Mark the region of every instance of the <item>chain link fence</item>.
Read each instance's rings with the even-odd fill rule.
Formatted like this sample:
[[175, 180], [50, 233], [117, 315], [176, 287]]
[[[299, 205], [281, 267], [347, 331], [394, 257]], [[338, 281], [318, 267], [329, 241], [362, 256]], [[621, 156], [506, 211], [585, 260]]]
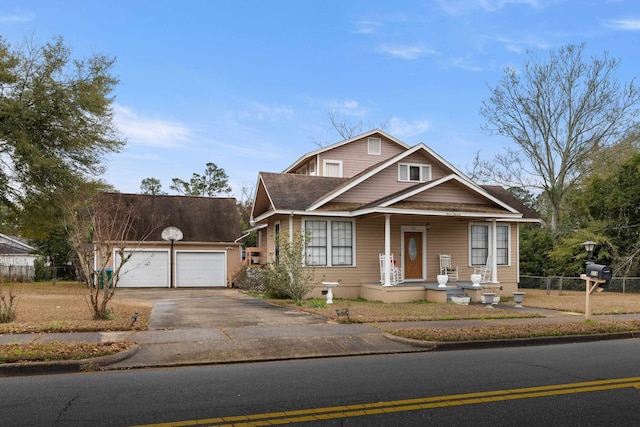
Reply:
[[[548, 293], [552, 291], [559, 291], [560, 293], [564, 290], [568, 290], [585, 291], [585, 280], [578, 277], [548, 276], [520, 276], [519, 288], [532, 289], [545, 289]], [[614, 277], [605, 291], [608, 292], [631, 293], [640, 293], [640, 277]]]

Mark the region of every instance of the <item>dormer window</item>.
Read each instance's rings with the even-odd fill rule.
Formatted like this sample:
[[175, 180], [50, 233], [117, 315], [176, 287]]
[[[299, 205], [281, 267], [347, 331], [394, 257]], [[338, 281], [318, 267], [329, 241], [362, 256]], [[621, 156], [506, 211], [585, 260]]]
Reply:
[[371, 155], [381, 155], [381, 139], [379, 138], [374, 138], [370, 137], [369, 139], [368, 137], [368, 154]]
[[415, 164], [411, 164], [401, 163], [398, 167], [398, 180], [404, 182], [425, 182], [431, 180], [431, 166], [427, 165]]
[[342, 161], [324, 160], [323, 163], [323, 176], [328, 177], [342, 177]]

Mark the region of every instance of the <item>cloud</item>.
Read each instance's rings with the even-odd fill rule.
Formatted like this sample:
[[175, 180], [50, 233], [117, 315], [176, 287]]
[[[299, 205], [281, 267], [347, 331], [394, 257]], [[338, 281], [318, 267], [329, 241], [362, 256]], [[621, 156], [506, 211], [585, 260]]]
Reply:
[[382, 25], [380, 22], [371, 20], [364, 20], [360, 21], [353, 22], [356, 28], [353, 32], [357, 34], [374, 34], [378, 28]]
[[116, 105], [114, 109], [115, 115], [115, 122], [119, 129], [129, 141], [140, 144], [165, 148], [178, 147], [188, 140], [191, 133], [188, 128], [179, 123], [157, 119], [142, 117], [135, 113], [131, 109], [121, 105]]
[[426, 120], [417, 120], [409, 122], [397, 117], [392, 117], [388, 122], [388, 132], [393, 135], [402, 138], [410, 137], [421, 134], [427, 131], [430, 127], [430, 123]]
[[495, 12], [503, 8], [508, 5], [527, 5], [538, 8], [542, 6], [539, 0], [468, 0], [439, 0], [440, 7], [447, 13], [453, 15], [461, 15], [473, 13], [477, 10], [481, 9], [487, 12]]
[[356, 117], [363, 117], [367, 115], [369, 111], [369, 109], [361, 107], [358, 101], [352, 100], [335, 100], [330, 102], [329, 101], [328, 109], [331, 113], [335, 113], [339, 115], [349, 116]]
[[640, 31], [640, 18], [635, 18], [631, 19], [626, 19], [608, 20], [607, 22], [608, 26], [612, 28], [617, 30], [630, 31]]
[[294, 109], [285, 106], [275, 104], [273, 105], [268, 105], [257, 102], [250, 102], [249, 105], [250, 109], [239, 112], [237, 117], [247, 120], [256, 120], [260, 121], [265, 120], [275, 121], [292, 117], [294, 113]]
[[426, 55], [436, 55], [439, 53], [434, 50], [425, 48], [421, 46], [399, 45], [392, 45], [387, 44], [380, 46], [379, 50], [391, 56], [407, 60], [414, 60]]
[[7, 23], [18, 23], [18, 24], [32, 21], [35, 19], [35, 15], [32, 13], [21, 13], [13, 14], [0, 12], [0, 22]]
[[549, 44], [542, 40], [541, 40], [534, 36], [525, 37], [520, 40], [501, 36], [497, 36], [496, 40], [504, 45], [507, 50], [520, 54], [525, 53], [528, 49], [532, 48], [545, 50], [549, 48]]

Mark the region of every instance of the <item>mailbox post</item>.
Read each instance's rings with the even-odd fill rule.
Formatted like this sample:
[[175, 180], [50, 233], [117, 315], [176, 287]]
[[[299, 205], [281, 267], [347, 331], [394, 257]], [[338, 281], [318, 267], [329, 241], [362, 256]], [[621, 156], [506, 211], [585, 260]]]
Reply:
[[610, 267], [603, 265], [591, 263], [586, 265], [586, 273], [581, 275], [581, 278], [586, 281], [585, 319], [590, 321], [591, 313], [590, 296], [592, 292], [600, 287], [607, 287], [612, 276]]

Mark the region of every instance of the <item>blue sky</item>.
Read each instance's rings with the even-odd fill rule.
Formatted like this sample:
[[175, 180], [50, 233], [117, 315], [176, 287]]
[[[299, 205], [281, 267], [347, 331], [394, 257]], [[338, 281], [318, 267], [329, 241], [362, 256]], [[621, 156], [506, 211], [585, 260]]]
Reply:
[[241, 196], [241, 187], [254, 188], [259, 171], [279, 172], [305, 153], [342, 139], [330, 126], [328, 112], [350, 123], [362, 122], [375, 128], [386, 122], [385, 131], [411, 145], [423, 142], [463, 171], [469, 168], [476, 153], [489, 159], [510, 141], [481, 132], [480, 106], [508, 66], [522, 66], [528, 49], [543, 57], [548, 51], [566, 44], [586, 42], [588, 55], [600, 55], [605, 51], [622, 61], [617, 77], [626, 83], [640, 74], [640, 1], [502, 0], [379, 1], [352, 0], [174, 0], [3, 0], [0, 4], [0, 34], [13, 46], [32, 35], [41, 44], [60, 34], [71, 47], [76, 58], [100, 52], [117, 58], [114, 72], [122, 80], [115, 94], [116, 122], [128, 144], [121, 153], [107, 157], [108, 171], [103, 178], [121, 192], [138, 192], [143, 178], [158, 177], [167, 193], [173, 177], [188, 180], [194, 172], [203, 173], [207, 162], [214, 162], [228, 173], [236, 198]]

